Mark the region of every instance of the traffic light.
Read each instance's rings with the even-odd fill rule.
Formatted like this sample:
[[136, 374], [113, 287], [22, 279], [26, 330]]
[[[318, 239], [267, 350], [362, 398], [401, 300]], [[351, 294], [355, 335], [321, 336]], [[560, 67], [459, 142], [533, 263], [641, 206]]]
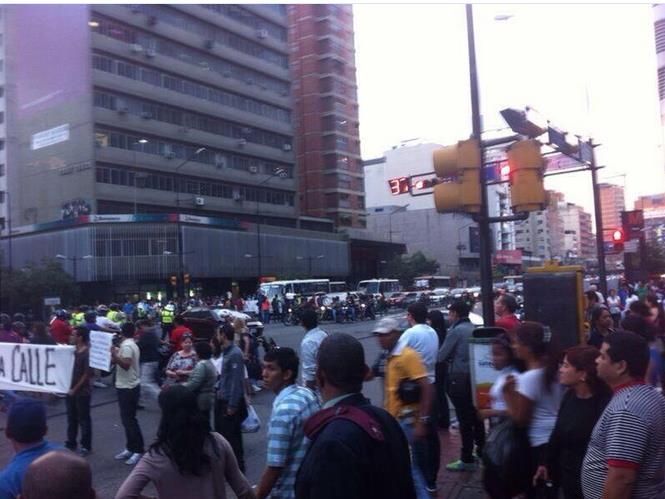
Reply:
[[183, 277], [183, 281], [185, 285], [189, 285], [190, 281], [190, 275], [187, 273], [185, 273]]
[[170, 279], [170, 284], [174, 287], [178, 286], [177, 285], [177, 276], [171, 276]]
[[622, 252], [624, 249], [625, 235], [623, 229], [614, 229], [612, 232], [612, 240], [614, 247], [615, 252]]
[[510, 183], [511, 205], [514, 213], [537, 211], [543, 210], [548, 202], [544, 186], [543, 173], [545, 162], [540, 150], [540, 143], [534, 139], [515, 142], [507, 150], [507, 154], [510, 171]]
[[434, 193], [435, 207], [439, 213], [463, 212], [470, 213], [479, 213], [481, 208], [481, 190], [480, 177], [481, 159], [480, 146], [477, 139], [467, 139], [456, 144], [433, 151], [433, 164], [437, 176], [447, 180], [434, 186]]

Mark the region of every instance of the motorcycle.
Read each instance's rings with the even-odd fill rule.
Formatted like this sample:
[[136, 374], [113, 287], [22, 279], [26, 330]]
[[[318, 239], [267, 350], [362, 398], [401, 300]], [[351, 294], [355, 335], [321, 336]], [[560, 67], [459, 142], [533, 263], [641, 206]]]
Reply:
[[368, 320], [372, 320], [370, 321], [376, 320], [376, 315], [373, 307], [371, 304], [361, 303], [359, 309], [357, 316], [359, 321]]

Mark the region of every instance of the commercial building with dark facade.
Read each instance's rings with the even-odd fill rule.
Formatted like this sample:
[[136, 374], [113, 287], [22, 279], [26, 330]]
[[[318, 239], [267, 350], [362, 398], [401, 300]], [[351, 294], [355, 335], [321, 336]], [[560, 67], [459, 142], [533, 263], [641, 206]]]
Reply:
[[4, 95], [8, 125], [6, 178], [8, 211], [4, 221], [2, 245], [5, 262], [14, 268], [60, 255], [64, 267], [92, 292], [111, 298], [130, 293], [169, 292], [169, 276], [188, 274], [194, 286], [208, 293], [229, 289], [234, 281], [247, 291], [256, 285], [256, 276], [305, 277], [308, 257], [326, 256], [315, 261], [315, 276], [349, 277], [351, 265], [349, 236], [337, 233], [330, 217], [300, 216], [296, 165], [286, 5], [94, 5], [21, 5], [4, 7], [6, 60]]

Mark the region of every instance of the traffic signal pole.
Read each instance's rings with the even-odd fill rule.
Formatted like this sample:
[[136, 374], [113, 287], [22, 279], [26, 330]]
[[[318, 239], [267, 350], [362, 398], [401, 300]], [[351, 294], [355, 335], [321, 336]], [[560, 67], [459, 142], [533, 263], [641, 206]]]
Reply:
[[594, 204], [597, 252], [599, 281], [601, 294], [606, 298], [608, 294], [607, 285], [606, 267], [604, 241], [602, 214], [602, 209], [597, 174], [598, 168], [596, 162], [595, 146], [590, 142], [592, 149], [590, 169], [591, 173]]
[[477, 139], [480, 146], [481, 167], [480, 172], [481, 202], [481, 209], [477, 220], [479, 228], [480, 244], [480, 266], [482, 313], [485, 326], [494, 326], [492, 267], [492, 254], [488, 199], [486, 181], [486, 170], [484, 166], [484, 149], [481, 138], [482, 130], [478, 84], [472, 4], [466, 4], [466, 14], [468, 45], [470, 91], [472, 114], [472, 138]]

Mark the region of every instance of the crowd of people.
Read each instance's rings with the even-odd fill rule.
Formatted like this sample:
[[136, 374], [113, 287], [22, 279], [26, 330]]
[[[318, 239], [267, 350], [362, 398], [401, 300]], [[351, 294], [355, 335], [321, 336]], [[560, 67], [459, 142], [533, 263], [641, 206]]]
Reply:
[[[381, 352], [369, 368], [362, 344], [350, 334], [324, 332], [315, 308], [304, 309], [299, 320], [305, 332], [298, 352], [290, 348], [266, 348], [258, 372], [263, 388], [275, 394], [267, 429], [266, 466], [256, 487], [246, 480], [242, 425], [249, 413], [252, 388], [248, 358], [260, 358], [241, 321], [219, 325], [210, 341], [197, 341], [174, 314], [165, 336], [163, 317], [158, 323], [152, 313], [119, 322], [112, 309], [101, 306], [77, 319], [58, 312], [49, 326], [35, 322], [28, 331], [15, 331], [14, 322], [2, 315], [0, 341], [74, 344], [75, 360], [70, 389], [66, 396], [68, 423], [66, 450], [47, 440], [46, 412], [42, 401], [13, 395], [8, 411], [6, 435], [17, 454], [0, 475], [0, 497], [46, 497], [35, 476], [58, 477], [60, 464], [80, 471], [80, 479], [53, 484], [47, 497], [94, 498], [90, 468], [85, 458], [92, 451], [93, 431], [90, 415], [90, 395], [97, 373], [88, 367], [90, 331], [115, 331], [120, 339], [111, 352], [120, 419], [125, 433], [125, 447], [114, 457], [132, 468], [116, 495], [118, 499], [138, 497], [151, 482], [162, 499], [188, 497], [221, 498], [229, 486], [238, 497], [318, 499], [341, 498], [424, 499], [436, 492], [441, 463], [440, 431], [450, 428], [448, 402], [454, 407], [461, 439], [460, 457], [444, 465], [449, 472], [469, 472], [482, 468], [483, 484], [489, 497], [504, 499], [518, 495], [597, 499], [663, 497], [665, 490], [665, 401], [662, 394], [665, 328], [661, 289], [653, 283], [604, 297], [594, 289], [587, 293], [589, 332], [586, 344], [560, 351], [548, 326], [516, 318], [517, 302], [511, 294], [501, 293], [494, 302], [498, 325], [505, 331], [491, 340], [492, 363], [498, 374], [490, 392], [490, 407], [478, 407], [472, 391], [469, 345], [475, 329], [469, 318], [471, 303], [455, 300], [445, 315], [418, 302], [408, 306], [405, 323], [391, 316], [378, 321], [372, 330]], [[147, 447], [136, 414], [142, 405], [156, 402], [162, 413], [155, 441]], [[363, 384], [375, 378], [382, 380], [383, 402], [379, 408], [362, 395]]]

